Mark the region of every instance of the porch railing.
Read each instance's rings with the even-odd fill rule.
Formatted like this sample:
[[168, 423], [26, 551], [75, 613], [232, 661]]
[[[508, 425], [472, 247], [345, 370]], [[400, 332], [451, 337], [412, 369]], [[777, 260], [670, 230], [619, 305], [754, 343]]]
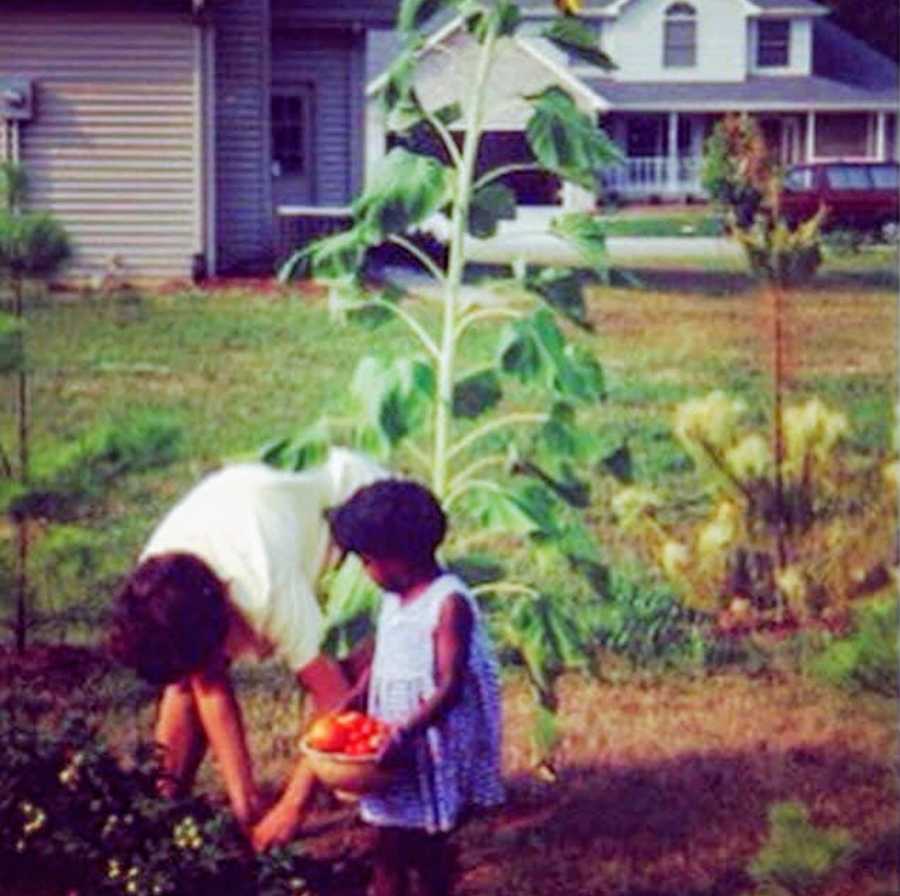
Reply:
[[664, 156], [636, 157], [628, 158], [621, 164], [604, 171], [602, 181], [605, 190], [628, 196], [645, 196], [689, 193], [698, 194], [703, 192], [699, 177], [702, 161], [701, 157], [682, 157], [672, 160]]

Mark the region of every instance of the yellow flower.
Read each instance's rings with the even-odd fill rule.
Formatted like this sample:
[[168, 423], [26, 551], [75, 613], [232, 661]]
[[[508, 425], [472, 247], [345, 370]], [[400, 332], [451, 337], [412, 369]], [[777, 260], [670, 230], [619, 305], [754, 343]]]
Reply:
[[640, 516], [652, 508], [659, 507], [661, 503], [657, 495], [647, 488], [637, 486], [633, 486], [620, 490], [612, 500], [611, 505], [614, 514], [625, 529], [634, 525]]
[[690, 552], [684, 544], [670, 539], [664, 543], [660, 551], [660, 562], [665, 573], [671, 578], [676, 579], [683, 575], [690, 561]]
[[742, 401], [730, 398], [724, 392], [717, 390], [702, 398], [694, 399], [680, 404], [676, 409], [674, 430], [676, 436], [686, 448], [696, 453], [697, 448], [702, 444], [721, 451], [726, 449], [733, 442], [735, 426], [747, 407]]
[[757, 434], [752, 434], [745, 437], [726, 454], [726, 462], [731, 471], [738, 477], [744, 479], [760, 478], [765, 476], [771, 465], [771, 452], [765, 439]]
[[798, 603], [805, 597], [806, 591], [806, 584], [803, 576], [800, 570], [794, 566], [790, 566], [776, 573], [775, 578], [778, 589], [787, 600], [791, 603]]
[[886, 484], [895, 492], [893, 497], [896, 499], [896, 493], [900, 486], [900, 461], [896, 461], [887, 464], [883, 467], [882, 474]]
[[718, 506], [712, 519], [699, 532], [697, 543], [697, 549], [700, 556], [706, 559], [719, 557], [726, 550], [737, 540], [740, 530], [738, 509], [733, 503], [725, 501]]
[[837, 441], [848, 432], [849, 428], [845, 415], [836, 411], [830, 411], [820, 399], [814, 398], [803, 405], [785, 409], [783, 421], [785, 440], [787, 468], [797, 473], [801, 472], [807, 456], [812, 456], [821, 461], [827, 460]]
[[584, 0], [554, 0], [554, 3], [557, 9], [562, 13], [566, 15], [576, 15], [582, 11], [584, 4]]

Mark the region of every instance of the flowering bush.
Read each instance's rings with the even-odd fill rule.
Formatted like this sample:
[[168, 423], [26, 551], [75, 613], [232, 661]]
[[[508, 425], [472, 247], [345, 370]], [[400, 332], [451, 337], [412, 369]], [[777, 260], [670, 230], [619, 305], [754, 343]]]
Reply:
[[219, 894], [282, 896], [336, 892], [343, 876], [358, 874], [360, 869], [282, 852], [256, 857], [231, 816], [198, 797], [166, 801], [157, 795], [158, 768], [152, 750], [142, 747], [126, 768], [79, 720], [68, 722], [58, 736], [44, 733], [32, 724], [21, 724], [10, 714], [0, 714], [0, 875], [5, 893], [125, 894], [129, 896], [165, 896]]
[[[674, 423], [675, 435], [697, 464], [710, 478], [713, 506], [706, 519], [689, 527], [665, 525], [659, 520], [663, 502], [648, 489], [636, 485], [620, 491], [612, 505], [622, 526], [640, 534], [661, 571], [679, 590], [688, 606], [716, 614], [723, 629], [747, 630], [769, 623], [819, 621], [838, 630], [847, 622], [847, 602], [856, 595], [885, 584], [890, 559], [882, 555], [890, 542], [896, 490], [885, 495], [876, 469], [852, 472], [839, 450], [850, 429], [846, 417], [817, 398], [783, 410], [780, 434], [780, 463], [776, 464], [773, 440], [739, 428], [747, 407], [719, 391], [678, 406]], [[896, 474], [896, 462], [882, 468], [887, 481]]]

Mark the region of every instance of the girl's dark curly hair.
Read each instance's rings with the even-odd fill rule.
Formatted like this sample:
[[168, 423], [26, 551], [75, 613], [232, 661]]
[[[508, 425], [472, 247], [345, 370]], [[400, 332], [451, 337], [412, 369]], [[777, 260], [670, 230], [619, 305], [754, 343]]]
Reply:
[[107, 643], [109, 651], [116, 660], [133, 669], [142, 678], [154, 684], [169, 684], [201, 669], [226, 637], [229, 621], [226, 587], [202, 560], [189, 553], [172, 552], [151, 557], [139, 564], [126, 579], [115, 597]]
[[447, 524], [446, 517], [438, 501], [428, 489], [410, 480], [388, 479], [378, 481], [355, 492], [345, 503], [329, 511], [328, 518], [334, 540], [342, 550], [377, 558], [405, 559], [415, 563], [430, 559], [446, 534]]

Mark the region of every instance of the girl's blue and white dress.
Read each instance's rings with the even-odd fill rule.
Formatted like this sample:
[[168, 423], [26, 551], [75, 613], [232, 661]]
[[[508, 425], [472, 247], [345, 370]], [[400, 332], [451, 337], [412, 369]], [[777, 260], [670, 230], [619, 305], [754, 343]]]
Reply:
[[396, 594], [384, 593], [377, 625], [376, 644], [369, 689], [368, 713], [391, 724], [404, 722], [436, 691], [434, 635], [445, 599], [456, 593], [466, 598], [474, 617], [468, 659], [459, 699], [435, 725], [411, 741], [408, 760], [387, 788], [361, 799], [361, 815], [364, 821], [376, 825], [426, 829], [429, 833], [454, 829], [465, 808], [497, 805], [503, 801], [500, 754], [501, 738], [501, 703], [497, 663], [474, 597], [460, 578], [449, 573], [437, 577], [420, 596], [404, 605]]

